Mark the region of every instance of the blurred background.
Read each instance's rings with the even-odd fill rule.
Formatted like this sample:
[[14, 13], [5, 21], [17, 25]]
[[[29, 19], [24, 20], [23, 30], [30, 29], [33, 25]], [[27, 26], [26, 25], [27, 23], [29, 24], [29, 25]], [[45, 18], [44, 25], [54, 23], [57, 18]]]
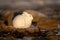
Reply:
[[[1, 19], [6, 20], [6, 17], [5, 17], [6, 15], [5, 14], [7, 13], [5, 13], [3, 14], [4, 11], [7, 9], [7, 10], [16, 10], [16, 12], [19, 12], [19, 11], [21, 12], [26, 10], [34, 10], [38, 12], [40, 12], [48, 17], [40, 18], [40, 16], [36, 16], [37, 18], [40, 18], [38, 21], [38, 22], [32, 22], [32, 26], [35, 26], [41, 29], [36, 29], [41, 31], [34, 32], [34, 33], [32, 31], [34, 31], [34, 28], [32, 30], [30, 29], [29, 30], [31, 30], [29, 33], [28, 31], [24, 31], [24, 28], [22, 32], [19, 32], [19, 30], [18, 31], [15, 31], [11, 33], [11, 31], [5, 32], [5, 31], [1, 31], [1, 30], [4, 30], [0, 28], [1, 30], [0, 30], [0, 38], [1, 40], [60, 40], [60, 0], [0, 0], [0, 27], [1, 27], [1, 24], [3, 24], [3, 23], [1, 23], [2, 21]], [[36, 25], [36, 23], [38, 24]], [[8, 37], [7, 35], [9, 35]], [[2, 15], [5, 15], [5, 16]], [[6, 29], [9, 30], [9, 29]], [[9, 14], [9, 15], [11, 15]], [[27, 32], [25, 33], [25, 32]], [[24, 33], [22, 34], [22, 33]], [[25, 36], [27, 36], [25, 37]], [[34, 13], [34, 12], [33, 12]], [[38, 13], [37, 13], [38, 14]], [[8, 16], [7, 16], [8, 17]], [[33, 20], [34, 21], [34, 20]], [[5, 22], [6, 23], [6, 22]], [[5, 27], [4, 27], [5, 28]], [[45, 30], [46, 29], [46, 30]], [[36, 31], [36, 30], [35, 30]], [[33, 34], [32, 33], [33, 33]], [[37, 36], [36, 35], [37, 35]], [[35, 37], [36, 36], [36, 37]], [[21, 38], [22, 37], [22, 38]], [[18, 38], [18, 39], [17, 39]]]

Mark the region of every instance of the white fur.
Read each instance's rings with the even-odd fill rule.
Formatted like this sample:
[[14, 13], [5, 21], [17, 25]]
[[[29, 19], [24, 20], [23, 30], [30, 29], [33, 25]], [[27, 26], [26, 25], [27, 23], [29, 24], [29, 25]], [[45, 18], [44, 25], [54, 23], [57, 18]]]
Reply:
[[13, 27], [16, 28], [29, 28], [32, 22], [33, 18], [33, 16], [32, 15], [27, 13], [28, 12], [23, 12], [23, 14], [21, 15], [17, 15], [13, 20]]

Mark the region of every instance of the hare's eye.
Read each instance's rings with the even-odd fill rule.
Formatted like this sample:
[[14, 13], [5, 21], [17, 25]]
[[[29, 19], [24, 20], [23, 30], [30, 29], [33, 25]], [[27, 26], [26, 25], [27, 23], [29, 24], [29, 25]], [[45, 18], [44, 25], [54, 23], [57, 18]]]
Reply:
[[31, 15], [30, 16], [31, 18]]

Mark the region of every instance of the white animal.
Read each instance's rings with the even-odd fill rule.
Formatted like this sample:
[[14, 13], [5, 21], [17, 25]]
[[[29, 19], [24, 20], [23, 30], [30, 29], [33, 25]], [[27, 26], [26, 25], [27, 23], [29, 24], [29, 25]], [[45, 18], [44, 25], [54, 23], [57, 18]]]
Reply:
[[27, 12], [24, 11], [22, 15], [17, 15], [13, 20], [13, 27], [16, 28], [29, 28], [32, 22], [33, 18], [33, 16], [32, 15], [27, 13]]

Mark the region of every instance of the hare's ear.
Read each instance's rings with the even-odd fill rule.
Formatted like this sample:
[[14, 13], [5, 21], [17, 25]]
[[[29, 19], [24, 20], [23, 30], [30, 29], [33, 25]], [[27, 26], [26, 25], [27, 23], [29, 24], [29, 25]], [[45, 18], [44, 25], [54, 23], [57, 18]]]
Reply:
[[27, 15], [29, 13], [25, 11], [24, 10], [23, 15]]

